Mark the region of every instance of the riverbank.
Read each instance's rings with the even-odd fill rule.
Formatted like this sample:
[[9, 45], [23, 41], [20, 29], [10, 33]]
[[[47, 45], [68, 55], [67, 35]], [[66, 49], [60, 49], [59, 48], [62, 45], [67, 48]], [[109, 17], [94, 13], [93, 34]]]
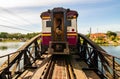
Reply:
[[104, 46], [120, 46], [120, 42], [108, 41], [110, 42], [98, 42], [94, 41], [96, 44]]
[[1, 42], [24, 42], [29, 39], [3, 39], [1, 40], [0, 41]]
[[0, 41], [1, 42], [22, 42], [19, 40], [2, 40], [4, 41]]
[[97, 45], [104, 46], [120, 46], [120, 44], [99, 44]]

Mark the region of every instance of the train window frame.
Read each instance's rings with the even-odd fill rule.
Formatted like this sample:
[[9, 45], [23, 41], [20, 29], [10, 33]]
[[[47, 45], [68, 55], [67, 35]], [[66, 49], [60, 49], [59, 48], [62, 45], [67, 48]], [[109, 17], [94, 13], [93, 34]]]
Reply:
[[52, 21], [48, 20], [47, 22], [46, 20], [46, 27], [52, 27]]
[[67, 27], [72, 27], [72, 23], [70, 18], [68, 21], [67, 19]]

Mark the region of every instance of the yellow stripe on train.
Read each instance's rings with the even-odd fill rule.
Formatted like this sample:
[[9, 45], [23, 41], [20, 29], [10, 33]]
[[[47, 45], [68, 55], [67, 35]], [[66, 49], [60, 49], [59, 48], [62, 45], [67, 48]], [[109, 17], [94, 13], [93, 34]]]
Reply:
[[69, 36], [77, 36], [77, 33], [72, 33], [74, 34], [66, 34]]
[[42, 36], [51, 36], [51, 34], [42, 34]]
[[[77, 36], [77, 33], [72, 33], [74, 34], [67, 34], [67, 36]], [[42, 34], [42, 36], [51, 36], [51, 34]]]
[[50, 17], [42, 17], [42, 19], [50, 19]]

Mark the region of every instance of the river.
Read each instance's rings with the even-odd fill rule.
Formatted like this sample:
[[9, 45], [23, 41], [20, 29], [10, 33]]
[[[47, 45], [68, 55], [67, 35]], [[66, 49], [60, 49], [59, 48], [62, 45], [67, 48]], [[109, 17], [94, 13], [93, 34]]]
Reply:
[[21, 47], [25, 42], [0, 42], [0, 56], [6, 55], [7, 54], [12, 53], [16, 51], [17, 51], [17, 49]]
[[105, 51], [111, 55], [115, 56], [120, 58], [120, 46], [101, 46]]
[[[8, 54], [14, 52], [24, 44], [26, 42], [0, 42], [0, 56]], [[110, 54], [115, 56], [120, 57], [120, 46], [101, 46], [102, 48]]]

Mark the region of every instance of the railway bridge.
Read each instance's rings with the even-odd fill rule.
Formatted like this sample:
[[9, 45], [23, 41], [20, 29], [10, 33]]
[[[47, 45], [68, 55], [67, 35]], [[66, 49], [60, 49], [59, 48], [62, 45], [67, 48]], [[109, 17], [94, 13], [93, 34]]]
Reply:
[[79, 50], [75, 50], [71, 49], [70, 55], [52, 55], [47, 51], [41, 51], [41, 34], [38, 35], [34, 37], [27, 42], [20, 48], [15, 52], [2, 56], [0, 56], [0, 60], [5, 59], [7, 60], [0, 66], [0, 79], [120, 79], [120, 58], [113, 56], [110, 55], [99, 46], [92, 41], [88, 38], [82, 34], [78, 33], [78, 39], [79, 41], [77, 45], [78, 49]]

